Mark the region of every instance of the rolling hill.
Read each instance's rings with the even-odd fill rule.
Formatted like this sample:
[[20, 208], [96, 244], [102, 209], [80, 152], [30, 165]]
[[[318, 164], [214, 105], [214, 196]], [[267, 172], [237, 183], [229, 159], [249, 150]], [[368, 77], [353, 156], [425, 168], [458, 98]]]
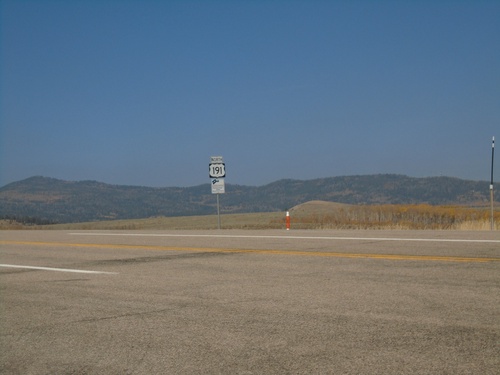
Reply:
[[[91, 221], [142, 218], [161, 216], [181, 216], [214, 214], [216, 210], [216, 198], [211, 194], [209, 183], [192, 187], [174, 187], [156, 188], [137, 186], [113, 185], [95, 181], [66, 181], [45, 177], [36, 176], [3, 186], [0, 190], [0, 218], [15, 219], [30, 218], [36, 222], [54, 222], [65, 223]], [[468, 205], [487, 206], [489, 202], [489, 183], [448, 177], [438, 177], [418, 178], [392, 174], [332, 177], [309, 180], [280, 180], [260, 187], [226, 184], [226, 194], [220, 196], [221, 213], [239, 213], [283, 211], [305, 202], [318, 200], [348, 204], [416, 204], [425, 203], [435, 205]]]

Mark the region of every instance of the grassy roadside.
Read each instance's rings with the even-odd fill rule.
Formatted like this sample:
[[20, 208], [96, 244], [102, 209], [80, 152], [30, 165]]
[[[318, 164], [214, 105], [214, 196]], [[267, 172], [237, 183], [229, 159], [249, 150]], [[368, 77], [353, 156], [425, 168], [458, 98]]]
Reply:
[[[91, 222], [85, 223], [57, 224], [44, 226], [44, 229], [74, 230], [78, 229], [85, 230], [166, 230], [209, 230], [218, 228], [218, 222], [217, 215], [204, 215], [202, 216], [166, 217], [158, 217], [142, 219]], [[283, 227], [279, 219], [284, 214], [274, 212], [272, 213], [225, 214], [221, 215], [221, 229], [274, 229]]]
[[[293, 208], [291, 222], [294, 227], [306, 229], [383, 229], [420, 230], [491, 230], [491, 214], [489, 209], [458, 206], [434, 206], [426, 204], [412, 205], [341, 205], [324, 201], [329, 205], [323, 205], [319, 202], [310, 202]], [[494, 212], [494, 230], [500, 230], [500, 211], [498, 207]]]
[[[311, 201], [290, 209], [291, 223], [293, 229], [385, 229], [418, 230], [424, 229], [439, 230], [491, 230], [490, 211], [485, 208], [474, 208], [459, 206], [403, 205], [351, 205], [320, 201]], [[0, 221], [0, 229], [42, 229], [65, 230], [204, 230], [217, 229], [218, 224], [216, 215], [206, 215], [202, 216], [166, 217], [157, 217], [141, 219], [102, 221], [94, 222], [32, 226], [14, 222]], [[285, 212], [271, 212], [268, 213], [221, 214], [221, 229], [285, 229]], [[498, 207], [495, 212], [495, 230], [500, 230], [500, 211]]]

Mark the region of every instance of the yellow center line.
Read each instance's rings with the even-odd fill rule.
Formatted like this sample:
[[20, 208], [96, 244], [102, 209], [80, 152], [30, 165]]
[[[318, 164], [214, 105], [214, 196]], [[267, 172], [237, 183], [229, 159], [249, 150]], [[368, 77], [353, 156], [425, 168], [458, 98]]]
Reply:
[[42, 246], [68, 247], [85, 248], [120, 249], [135, 249], [159, 251], [177, 251], [200, 252], [229, 253], [241, 253], [271, 255], [293, 255], [304, 256], [327, 257], [350, 258], [360, 258], [390, 260], [409, 260], [432, 261], [469, 262], [499, 262], [500, 258], [486, 257], [468, 257], [446, 256], [420, 255], [388, 254], [352, 253], [348, 253], [321, 251], [271, 250], [273, 249], [242, 249], [220, 248], [196, 247], [185, 247], [165, 246], [143, 245], [113, 244], [77, 243], [47, 242], [28, 241], [0, 241], [0, 245], [19, 245]]

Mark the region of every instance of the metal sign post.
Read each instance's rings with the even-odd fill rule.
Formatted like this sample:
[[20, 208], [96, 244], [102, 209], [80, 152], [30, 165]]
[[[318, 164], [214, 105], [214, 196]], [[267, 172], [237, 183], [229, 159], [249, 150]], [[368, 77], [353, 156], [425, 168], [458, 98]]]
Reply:
[[222, 156], [213, 156], [210, 158], [209, 171], [209, 176], [211, 180], [211, 188], [212, 194], [216, 194], [217, 198], [217, 209], [218, 225], [218, 229], [221, 229], [220, 212], [219, 198], [219, 194], [225, 194], [225, 165]]
[[219, 198], [219, 194], [216, 194], [217, 200], [217, 211], [218, 223], [218, 227], [219, 231], [221, 229], [220, 212]]

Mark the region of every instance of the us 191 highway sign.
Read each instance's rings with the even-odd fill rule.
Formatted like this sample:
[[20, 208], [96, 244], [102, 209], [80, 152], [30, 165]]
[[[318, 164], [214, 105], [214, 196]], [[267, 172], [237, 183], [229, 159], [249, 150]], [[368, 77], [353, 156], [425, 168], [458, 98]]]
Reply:
[[210, 163], [209, 166], [209, 177], [212, 178], [224, 178], [226, 173], [225, 172], [225, 164], [223, 163]]

